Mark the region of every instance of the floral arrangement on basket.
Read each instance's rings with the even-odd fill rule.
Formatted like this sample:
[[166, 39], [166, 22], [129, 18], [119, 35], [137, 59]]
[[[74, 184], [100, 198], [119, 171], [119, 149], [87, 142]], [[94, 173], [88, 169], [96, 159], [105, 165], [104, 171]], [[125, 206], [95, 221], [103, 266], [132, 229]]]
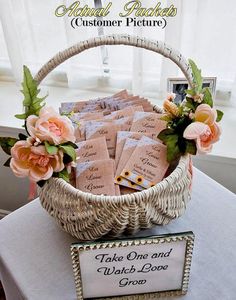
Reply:
[[[0, 144], [3, 150], [11, 157], [6, 161], [5, 166], [10, 166], [14, 174], [19, 177], [29, 177], [30, 181], [42, 186], [46, 180], [52, 177], [58, 177], [68, 181], [71, 168], [76, 162], [76, 148], [73, 122], [67, 116], [58, 114], [52, 108], [46, 107], [44, 101], [46, 97], [40, 98], [37, 83], [33, 78], [28, 68], [24, 65], [24, 79], [22, 84], [24, 99], [23, 104], [26, 112], [14, 117], [24, 120], [24, 125], [27, 135], [19, 134], [19, 138], [5, 137], [0, 137]], [[201, 72], [193, 61], [189, 59], [189, 63], [192, 70], [193, 80], [193, 88], [186, 90], [186, 99], [180, 104], [174, 104], [175, 94], [170, 94], [164, 102], [164, 106], [165, 114], [163, 118], [167, 123], [167, 128], [162, 131], [157, 137], [167, 145], [167, 161], [171, 162], [176, 160], [187, 153], [194, 155], [210, 152], [214, 143], [218, 141], [221, 132], [218, 123], [222, 118], [223, 112], [213, 108], [213, 102], [210, 90], [202, 87], [203, 83]]]
[[19, 134], [19, 138], [5, 137], [0, 137], [0, 144], [3, 150], [11, 157], [5, 162], [4, 166], [10, 166], [14, 174], [19, 177], [29, 177], [31, 182], [36, 182], [41, 185], [52, 176], [62, 178], [69, 182], [69, 175], [71, 167], [76, 161], [76, 155], [75, 148], [77, 148], [75, 141], [74, 128], [72, 123], [68, 117], [60, 115], [50, 107], [46, 107], [44, 101], [46, 97], [40, 98], [38, 95], [40, 91], [28, 68], [24, 65], [24, 79], [22, 85], [24, 98], [23, 105], [25, 109], [25, 113], [14, 116], [17, 118], [24, 120], [24, 125], [27, 135]]
[[189, 64], [191, 68], [193, 79], [193, 87], [185, 91], [187, 96], [181, 104], [174, 104], [175, 94], [170, 94], [164, 102], [163, 106], [167, 114], [163, 118], [167, 123], [167, 128], [162, 131], [157, 137], [167, 145], [167, 160], [171, 162], [180, 158], [181, 155], [185, 155], [187, 153], [194, 155], [199, 154], [205, 154], [210, 152], [214, 143], [218, 142], [221, 132], [221, 130], [218, 124], [221, 120], [223, 116], [223, 112], [214, 108], [213, 107], [213, 101], [211, 92], [208, 87], [203, 88], [203, 79], [201, 73], [201, 71], [192, 60], [189, 60]]

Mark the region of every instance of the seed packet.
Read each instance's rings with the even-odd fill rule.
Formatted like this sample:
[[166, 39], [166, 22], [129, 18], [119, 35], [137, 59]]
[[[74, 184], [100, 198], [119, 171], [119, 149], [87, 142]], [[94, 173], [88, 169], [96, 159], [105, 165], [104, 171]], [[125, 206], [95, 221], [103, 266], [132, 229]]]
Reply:
[[127, 138], [124, 145], [123, 150], [121, 154], [119, 162], [116, 169], [116, 176], [120, 176], [122, 171], [124, 168], [127, 162], [130, 158], [138, 143], [138, 140], [136, 139]]
[[133, 182], [146, 188], [150, 187], [154, 185], [162, 180], [169, 166], [169, 164], [166, 159], [167, 151], [166, 146], [154, 140], [144, 136], [138, 141], [137, 145], [132, 154], [132, 157], [128, 160], [121, 173], [121, 176]]
[[116, 195], [116, 190], [114, 182], [114, 161], [110, 159], [106, 160], [101, 160], [86, 162], [78, 163], [76, 169], [76, 188], [84, 192], [90, 193], [98, 195], [108, 195], [112, 196]]
[[126, 118], [117, 119], [119, 120], [114, 120], [113, 123], [117, 125], [120, 125], [122, 131], [129, 131], [133, 122], [133, 117], [124, 117]]
[[[108, 107], [112, 110], [116, 110], [121, 109], [118, 107], [124, 103], [129, 102], [129, 103], [132, 102], [132, 103], [139, 100], [141, 98], [138, 96], [133, 96], [129, 95], [128, 97], [124, 98], [117, 98], [116, 101], [111, 101], [108, 103]], [[130, 106], [134, 106], [132, 105], [134, 104], [130, 105]]]
[[142, 106], [143, 110], [143, 111], [148, 112], [153, 112], [153, 106], [147, 99], [138, 97], [139, 98], [127, 99], [125, 100], [117, 103], [117, 109], [124, 109], [125, 107], [136, 106]]
[[78, 111], [82, 113], [89, 112], [102, 112], [103, 110], [100, 104], [90, 104], [83, 107], [83, 108]]
[[133, 119], [133, 123], [131, 127], [131, 131], [135, 131], [145, 133], [153, 133], [157, 135], [164, 129], [166, 128], [166, 122], [160, 119], [163, 115], [163, 114], [154, 113], [146, 112], [135, 112]]
[[[137, 140], [141, 139], [141, 138], [144, 134], [143, 133], [127, 131], [118, 131], [117, 134], [116, 153], [115, 151], [115, 162], [116, 168], [120, 159], [121, 153], [122, 155], [123, 148], [127, 138], [129, 138]], [[145, 136], [152, 138], [152, 134], [147, 133]]]
[[84, 112], [80, 113], [73, 113], [72, 115], [68, 116], [71, 120], [74, 123], [78, 123], [82, 120], [88, 121], [89, 120], [94, 120], [99, 119], [104, 117], [103, 112]]
[[117, 110], [116, 109], [114, 105], [114, 103], [115, 103], [120, 100], [122, 100], [118, 97], [110, 96], [112, 97], [108, 97], [101, 100], [101, 107], [104, 109], [108, 109], [111, 111]]
[[[106, 123], [115, 124], [120, 125], [122, 130], [125, 131], [129, 131], [130, 128], [132, 124], [133, 120], [133, 118], [132, 117], [128, 117], [116, 120], [108, 119], [110, 118], [103, 118], [105, 117], [97, 119], [96, 120], [92, 120], [92, 121]], [[87, 121], [86, 124], [92, 124], [91, 119], [88, 123]]]
[[132, 188], [136, 190], [140, 190], [144, 189], [128, 179], [121, 176], [120, 176], [123, 169], [127, 162], [130, 158], [132, 154], [138, 143], [138, 140], [127, 138], [125, 144], [123, 148], [123, 152], [122, 152], [116, 171], [115, 178], [115, 182], [120, 185]]
[[84, 141], [77, 143], [78, 148], [76, 150], [77, 159], [77, 163], [91, 161], [98, 160], [109, 159], [109, 155], [106, 142], [105, 136], [101, 137]]
[[80, 122], [78, 123], [73, 122], [73, 125], [75, 129], [75, 134], [76, 142], [84, 141], [85, 139], [85, 125], [86, 121], [84, 120], [80, 120]]
[[137, 190], [135, 190], [135, 189], [124, 186], [120, 186], [120, 194], [123, 195], [131, 194], [135, 192], [137, 192]]
[[88, 100], [84, 101], [70, 102], [67, 102], [61, 103], [60, 112], [62, 114], [64, 113], [79, 112], [85, 107], [90, 104], [91, 105], [90, 101]]
[[120, 190], [120, 186], [119, 185], [115, 183], [114, 186], [115, 184], [115, 194], [116, 196], [120, 196], [121, 194]]
[[124, 99], [128, 97], [128, 94], [126, 90], [123, 90], [119, 92], [110, 97], [105, 97], [101, 99], [101, 107], [104, 109], [109, 107], [109, 103], [111, 103], [119, 99]]
[[67, 114], [72, 112], [73, 110], [74, 112], [75, 102], [67, 102], [69, 103], [65, 102], [67, 103], [61, 103], [61, 107], [59, 109], [59, 113], [62, 114]]
[[117, 135], [117, 131], [121, 130], [121, 125], [119, 125], [112, 123], [108, 122], [94, 121], [96, 122], [92, 122], [85, 124], [85, 135], [87, 140], [92, 139], [98, 137], [105, 136], [110, 157], [113, 158], [115, 157], [115, 151]]
[[129, 106], [131, 107], [127, 107], [123, 109], [112, 112], [110, 112], [112, 113], [105, 118], [116, 120], [127, 117], [133, 117], [134, 113], [137, 111], [143, 111], [143, 110], [142, 106]]

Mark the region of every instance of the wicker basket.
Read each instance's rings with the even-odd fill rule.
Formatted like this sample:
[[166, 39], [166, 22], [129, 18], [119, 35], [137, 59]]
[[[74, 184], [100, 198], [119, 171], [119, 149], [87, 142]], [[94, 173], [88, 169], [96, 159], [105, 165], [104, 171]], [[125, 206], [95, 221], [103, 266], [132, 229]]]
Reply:
[[[190, 198], [191, 172], [189, 169], [190, 163], [190, 156], [181, 157], [177, 166], [171, 174], [155, 186], [145, 190], [131, 194], [119, 196], [103, 196], [86, 193], [76, 189], [62, 179], [52, 178], [39, 190], [41, 204], [63, 229], [80, 240], [94, 240], [100, 238], [105, 235], [113, 237], [119, 236], [123, 233], [132, 234], [141, 229], [149, 228], [155, 225], [162, 225], [167, 224], [172, 220], [182, 215], [186, 209], [186, 205]], [[98, 37], [81, 42], [59, 53], [55, 56], [42, 67], [35, 78], [38, 84], [43, 80], [45, 76], [57, 66], [69, 58], [82, 52], [87, 49], [103, 45], [129, 45], [147, 49], [161, 54], [169, 58], [179, 66], [192, 87], [192, 77], [189, 66], [180, 53], [161, 42], [148, 40], [140, 37], [125, 35], [111, 35]], [[160, 111], [158, 107], [154, 107], [154, 111]]]

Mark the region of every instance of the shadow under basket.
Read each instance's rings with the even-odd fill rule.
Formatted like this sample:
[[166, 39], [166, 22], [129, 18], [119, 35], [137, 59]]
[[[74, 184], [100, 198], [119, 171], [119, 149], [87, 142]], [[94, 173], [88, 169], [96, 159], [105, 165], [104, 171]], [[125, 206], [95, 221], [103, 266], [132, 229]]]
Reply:
[[[149, 228], [156, 225], [164, 225], [179, 217], [185, 212], [186, 206], [190, 198], [190, 189], [192, 176], [191, 165], [191, 157], [188, 155], [181, 157], [176, 167], [171, 174], [159, 183], [152, 187], [142, 191], [120, 196], [103, 196], [86, 193], [76, 189], [62, 179], [52, 178], [46, 182], [42, 188], [39, 188], [39, 193], [41, 204], [65, 231], [82, 241], [95, 240], [105, 236], [116, 237], [122, 234], [133, 234], [139, 230]], [[193, 86], [191, 71], [187, 61], [179, 52], [162, 42], [149, 40], [144, 38], [123, 34], [119, 35], [100, 36], [81, 42], [57, 54], [40, 69], [35, 78], [38, 84], [55, 68], [68, 59], [88, 49], [99, 46], [110, 45], [121, 45], [132, 46], [146, 49], [160, 54], [172, 60], [182, 71], [188, 81], [190, 86]], [[154, 107], [154, 111], [161, 112], [160, 108]]]

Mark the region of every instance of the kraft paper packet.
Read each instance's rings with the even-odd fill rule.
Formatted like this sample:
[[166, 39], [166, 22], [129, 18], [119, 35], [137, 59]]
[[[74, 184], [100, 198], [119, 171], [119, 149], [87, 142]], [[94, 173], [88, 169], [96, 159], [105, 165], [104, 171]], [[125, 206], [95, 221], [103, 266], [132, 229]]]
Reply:
[[131, 194], [137, 191], [137, 190], [124, 186], [120, 186], [120, 194], [122, 195]]
[[133, 123], [130, 130], [144, 133], [153, 133], [157, 135], [164, 129], [166, 128], [166, 121], [159, 119], [164, 115], [162, 114], [147, 112], [135, 112], [133, 119]]
[[[81, 162], [90, 161], [96, 160], [109, 159], [109, 154], [107, 148], [105, 137], [100, 137], [102, 138], [93, 139], [95, 140], [84, 141], [77, 143], [78, 148], [76, 149], [77, 163]], [[69, 176], [70, 184], [75, 187], [76, 187], [76, 168], [72, 167], [71, 172]]]
[[83, 113], [74, 113], [69, 116], [68, 116], [71, 120], [72, 122], [77, 123], [81, 121], [82, 120], [88, 121], [90, 120], [94, 120], [99, 119], [104, 117], [103, 112], [85, 112]]
[[120, 105], [126, 102], [132, 102], [137, 101], [141, 98], [139, 96], [135, 96], [129, 95], [128, 97], [124, 98], [118, 98], [114, 100], [116, 101], [110, 102], [108, 103], [108, 107], [112, 110], [117, 110], [119, 109], [119, 105]]
[[84, 131], [82, 127], [83, 121], [81, 121], [79, 125], [73, 124], [74, 128], [75, 128], [75, 132], [74, 132], [76, 140], [76, 143], [82, 141], [86, 140], [85, 139], [85, 135]]
[[[92, 112], [94, 113], [88, 112], [90, 113], [77, 113], [79, 114], [83, 114], [87, 116], [83, 119], [79, 119], [81, 120], [79, 122], [75, 121], [73, 123], [75, 130], [76, 143], [77, 142], [84, 141], [85, 139], [85, 125], [87, 124], [91, 124], [92, 122], [90, 121], [95, 121], [102, 120], [103, 122], [107, 121], [104, 118], [103, 112]], [[109, 119], [108, 121], [110, 121]]]
[[110, 97], [98, 98], [87, 100], [83, 100], [71, 102], [65, 102], [61, 103], [60, 112], [61, 113], [79, 112], [84, 111], [90, 111], [95, 108], [95, 110], [104, 108], [106, 108], [101, 106], [103, 102], [104, 101], [112, 97], [115, 99], [118, 97], [125, 97], [128, 95], [126, 90], [123, 90]]
[[133, 117], [134, 113], [137, 111], [143, 111], [143, 110], [142, 106], [130, 106], [132, 107], [127, 107], [123, 109], [112, 112], [111, 113], [110, 115], [106, 116], [107, 119], [111, 119], [116, 120], [127, 117]]
[[85, 162], [89, 161], [102, 160], [109, 159], [109, 155], [108, 151], [105, 136], [77, 143], [78, 148], [76, 149], [77, 163]]
[[115, 194], [116, 196], [120, 196], [121, 194], [120, 190], [120, 186], [118, 184], [114, 184], [115, 186]]
[[125, 107], [134, 106], [142, 106], [144, 111], [149, 112], [153, 112], [153, 106], [150, 102], [150, 101], [144, 98], [140, 98], [136, 99], [128, 100], [121, 101], [117, 103], [117, 109], [124, 109]]
[[115, 97], [123, 97], [124, 98], [129, 96], [129, 95], [127, 91], [128, 90], [122, 90], [113, 95]]
[[84, 109], [87, 105], [99, 105], [100, 108], [100, 99], [95, 99], [93, 100], [80, 101], [72, 102], [65, 102], [61, 103], [61, 105], [60, 110], [59, 108], [61, 114], [64, 113], [79, 112]]
[[[117, 134], [116, 152], [115, 153], [115, 165], [117, 168], [123, 149], [123, 148], [125, 144], [126, 139], [129, 138], [137, 140], [141, 139], [141, 138], [143, 135], [143, 133], [134, 132], [128, 131], [118, 131]], [[152, 134], [144, 134], [147, 136], [151, 138], [152, 138]]]
[[111, 111], [115, 111], [116, 109], [114, 105], [114, 103], [115, 103], [119, 100], [121, 100], [121, 98], [112, 96], [101, 100], [101, 104], [100, 104], [103, 109], [109, 109]]
[[154, 185], [162, 180], [169, 166], [169, 164], [166, 159], [167, 154], [167, 150], [166, 146], [154, 140], [147, 137], [143, 136], [138, 142], [137, 146], [132, 154], [132, 158], [130, 158], [124, 167], [121, 173], [121, 176], [135, 183], [144, 187], [144, 188], [148, 188]]
[[[117, 196], [121, 195], [120, 188], [120, 186], [119, 185], [115, 183], [115, 192], [116, 196]], [[113, 174], [115, 178], [116, 167], [115, 169], [115, 163], [114, 159], [112, 159], [114, 164], [114, 174]]]
[[71, 119], [71, 120], [75, 129], [75, 132], [76, 142], [83, 141], [85, 140], [85, 136], [84, 127], [85, 121], [90, 121], [98, 119], [103, 118], [103, 112], [87, 112], [82, 113], [72, 113], [72, 115], [68, 117]]
[[101, 105], [103, 108], [107, 108], [109, 105], [111, 103], [117, 100], [122, 99], [127, 99], [125, 98], [129, 97], [128, 92], [125, 90], [123, 90], [109, 97], [105, 97], [101, 99]]
[[130, 131], [130, 129], [132, 125], [133, 121], [133, 117], [124, 117], [126, 118], [117, 119], [119, 120], [114, 120], [113, 123], [117, 125], [120, 125], [122, 131]]
[[78, 123], [80, 124], [73, 123], [73, 125], [75, 129], [75, 134], [76, 142], [84, 141], [85, 139], [85, 126], [86, 122], [89, 122], [85, 120], [82, 120]]
[[87, 105], [80, 110], [79, 112], [83, 113], [88, 112], [96, 112], [94, 111], [99, 112], [103, 112], [103, 110], [100, 105], [101, 104], [89, 104], [91, 105]]
[[76, 171], [76, 188], [77, 188], [84, 192], [91, 193], [97, 195], [105, 195], [116, 196], [116, 190], [114, 182], [114, 161], [110, 159], [106, 160], [100, 160], [88, 162], [84, 162], [77, 164]]
[[[100, 118], [93, 120], [81, 120], [79, 123], [79, 125], [74, 124], [75, 130], [76, 143], [77, 142], [84, 141], [86, 138], [85, 134], [86, 126], [86, 125], [91, 124], [93, 124], [95, 122], [112, 122], [112, 120], [108, 120], [101, 118]], [[95, 115], [98, 113], [94, 114]]]
[[126, 118], [117, 119], [119, 120], [114, 120], [107, 118], [100, 118], [94, 121], [96, 121], [101, 122], [114, 124], [119, 125], [121, 126], [121, 130], [124, 131], [129, 131], [133, 122], [133, 117], [124, 117]]
[[139, 186], [131, 181], [121, 177], [120, 175], [123, 169], [127, 162], [130, 158], [138, 143], [138, 140], [127, 138], [125, 144], [123, 148], [123, 152], [122, 153], [116, 170], [115, 177], [115, 183], [138, 190], [142, 190], [141, 186]]
[[121, 131], [121, 125], [112, 123], [110, 122], [102, 122], [96, 121], [94, 122], [90, 122], [86, 124], [85, 125], [85, 132], [86, 140], [92, 139], [98, 137], [105, 136], [107, 144], [108, 151], [111, 158], [115, 158], [115, 151], [117, 135], [117, 131]]
[[128, 97], [128, 94], [126, 90], [123, 90], [111, 96], [106, 97], [102, 98], [101, 99], [100, 104], [103, 109], [109, 108], [110, 110], [109, 106], [111, 102], [112, 103], [117, 100], [120, 99], [124, 99]]
[[[123, 90], [113, 95], [108, 97], [98, 98], [87, 100], [83, 100], [71, 102], [65, 102], [61, 103], [61, 107], [59, 109], [61, 114], [65, 113], [66, 114], [73, 112], [79, 112], [100, 111], [103, 109], [108, 109], [110, 104], [112, 107], [114, 103], [118, 101], [122, 101], [128, 98], [131, 100], [131, 99], [135, 98], [139, 98], [139, 96], [137, 96], [129, 95], [126, 90]], [[116, 109], [111, 109], [114, 110]]]

